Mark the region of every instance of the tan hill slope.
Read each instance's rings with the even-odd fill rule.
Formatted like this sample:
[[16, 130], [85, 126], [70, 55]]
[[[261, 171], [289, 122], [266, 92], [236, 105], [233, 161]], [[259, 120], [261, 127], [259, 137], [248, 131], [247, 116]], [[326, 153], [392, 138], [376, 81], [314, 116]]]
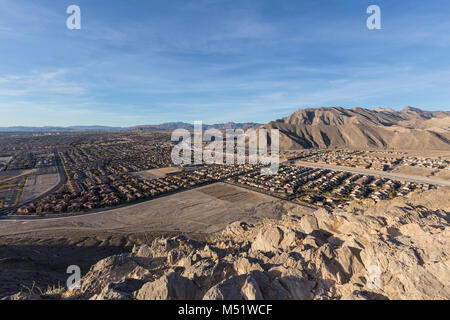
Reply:
[[336, 147], [363, 148], [423, 149], [450, 150], [450, 131], [449, 127], [450, 113], [441, 111], [433, 112], [407, 107], [398, 112], [391, 109], [379, 109], [371, 110], [360, 108], [346, 109], [339, 107], [334, 108], [300, 109], [289, 116], [263, 125], [268, 129], [280, 129], [280, 150]]
[[[299, 210], [283, 216], [280, 220], [268, 219], [253, 226], [241, 221], [230, 225], [210, 242], [193, 241], [183, 237], [159, 238], [147, 245], [135, 246], [132, 252], [109, 257], [96, 263], [83, 278], [79, 298], [84, 299], [217, 299], [221, 300], [238, 299], [410, 299], [450, 299], [450, 199], [448, 195], [450, 188], [443, 188], [432, 191], [417, 191], [406, 198], [397, 198], [392, 201], [383, 201], [370, 208], [352, 207], [330, 213], [323, 209], [308, 215]], [[31, 298], [26, 294], [16, 294], [12, 299]]]

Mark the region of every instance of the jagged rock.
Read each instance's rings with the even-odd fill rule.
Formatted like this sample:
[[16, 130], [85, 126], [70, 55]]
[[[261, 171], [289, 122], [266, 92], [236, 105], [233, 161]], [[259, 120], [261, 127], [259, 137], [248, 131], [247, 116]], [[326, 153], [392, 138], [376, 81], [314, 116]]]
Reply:
[[[435, 235], [429, 235], [425, 237], [419, 236], [419, 238], [429, 238], [425, 241], [422, 239], [417, 241], [416, 244], [422, 243], [420, 250], [412, 245], [408, 245], [405, 238], [406, 245], [398, 245], [402, 242], [393, 243], [386, 241], [375, 241], [366, 245], [361, 252], [361, 259], [367, 271], [366, 277], [369, 289], [374, 288], [378, 289], [384, 294], [392, 299], [450, 299], [450, 269], [448, 256], [450, 255], [450, 239], [442, 237], [439, 234]], [[420, 251], [428, 252], [426, 255], [421, 255]]]
[[415, 236], [417, 235], [422, 236], [427, 234], [420, 226], [419, 224], [413, 223], [409, 223], [407, 224], [401, 225], [398, 229], [401, 234], [407, 236]]
[[342, 296], [340, 300], [369, 300], [369, 298], [367, 295], [360, 291], [352, 291], [352, 292], [347, 294], [343, 296]]
[[[311, 290], [315, 287], [315, 283], [306, 279], [300, 278], [293, 276], [282, 277], [274, 280], [274, 286], [280, 285], [287, 293], [287, 299], [292, 300], [312, 300], [314, 296]], [[280, 289], [277, 290], [281, 291]]]
[[280, 248], [285, 249], [296, 245], [297, 243], [298, 236], [297, 232], [290, 228], [284, 226], [276, 227], [271, 226], [269, 227], [261, 229], [252, 245], [252, 250], [257, 251], [269, 252], [278, 250]]
[[204, 296], [202, 300], [243, 300], [244, 298], [241, 292], [241, 290], [246, 278], [245, 274], [240, 276], [237, 275], [230, 278], [224, 280], [209, 289]]
[[206, 245], [203, 250], [199, 251], [199, 253], [198, 253], [201, 257], [202, 258], [210, 258], [213, 260], [218, 260], [219, 258], [219, 257], [218, 253], [211, 249], [212, 248], [208, 245]]
[[141, 300], [193, 300], [196, 296], [196, 287], [192, 281], [186, 278], [181, 276], [174, 272], [172, 272], [152, 282], [148, 282], [143, 285], [141, 289], [137, 291], [136, 295], [136, 299]]
[[153, 241], [151, 245], [145, 245], [135, 246], [133, 249], [132, 254], [137, 257], [153, 258], [160, 257], [166, 257], [169, 252], [174, 249], [178, 249], [180, 246], [184, 249], [192, 250], [193, 248], [197, 249], [199, 244], [197, 242], [190, 240], [183, 236], [179, 236], [171, 238], [158, 238]]
[[254, 278], [250, 276], [248, 277], [247, 277], [241, 289], [241, 294], [244, 300], [262, 300], [264, 299], [258, 284]]
[[252, 245], [252, 250], [257, 251], [262, 251], [266, 252], [273, 251], [277, 250], [281, 241], [283, 237], [282, 231], [277, 227], [270, 227], [261, 229]]
[[110, 283], [102, 289], [100, 293], [95, 295], [90, 298], [90, 300], [130, 300], [134, 298], [132, 292], [137, 288], [126, 281], [121, 283]]
[[152, 258], [154, 253], [152, 249], [149, 245], [143, 245], [137, 246], [135, 245], [132, 250], [132, 254], [137, 257]]
[[146, 280], [152, 278], [152, 272], [149, 270], [144, 268], [139, 265], [138, 264], [127, 276], [128, 278]]
[[301, 246], [303, 250], [307, 250], [311, 248], [316, 249], [319, 247], [318, 240], [318, 239], [313, 236], [309, 235], [307, 235], [301, 242]]
[[234, 268], [239, 275], [246, 274], [250, 272], [251, 271], [256, 270], [263, 271], [263, 269], [258, 263], [254, 263], [249, 260], [249, 259], [244, 257], [240, 257], [239, 259], [234, 262]]
[[213, 272], [214, 268], [216, 264], [215, 262], [209, 259], [205, 259], [198, 262], [188, 266], [183, 271], [182, 275], [187, 278], [194, 281], [199, 287], [209, 286]]
[[233, 242], [230, 240], [226, 241], [220, 241], [216, 243], [216, 247], [219, 249], [223, 249], [221, 250], [227, 249], [233, 246]]
[[286, 274], [288, 270], [287, 268], [281, 265], [280, 265], [270, 268], [267, 272], [268, 277], [269, 275], [270, 280], [273, 280], [282, 276], [282, 274]]
[[212, 271], [212, 275], [210, 284], [215, 284], [219, 282], [223, 279], [226, 279], [235, 275], [236, 275], [236, 272], [232, 263], [227, 261], [222, 260], [218, 260], [220, 261], [217, 261]]
[[249, 229], [250, 225], [249, 225], [245, 222], [240, 221], [236, 221], [228, 225], [225, 229], [222, 234], [226, 236], [236, 236], [241, 234]]
[[300, 225], [301, 229], [304, 233], [309, 234], [316, 230], [319, 230], [318, 222], [316, 217], [312, 215], [304, 215], [301, 219], [300, 221]]
[[278, 254], [275, 254], [270, 260], [271, 263], [277, 265], [282, 265], [286, 267], [293, 268], [298, 270], [302, 270], [305, 262], [302, 256], [298, 252], [292, 251], [290, 252], [282, 252]]
[[184, 259], [190, 255], [192, 250], [185, 247], [181, 248], [179, 248], [170, 250], [167, 254], [167, 263], [170, 265], [175, 265], [179, 263], [182, 259]]
[[345, 284], [349, 282], [353, 276], [357, 277], [364, 273], [365, 267], [360, 261], [358, 249], [345, 246], [341, 248], [335, 249], [328, 244], [326, 244], [319, 248], [312, 262], [313, 266], [311, 269], [315, 269], [316, 273], [315, 277], [322, 279], [325, 286], [332, 286], [335, 284]]
[[365, 269], [363, 263], [362, 265], [361, 259], [359, 255], [359, 249], [345, 246], [334, 251], [335, 261], [341, 265], [344, 278], [339, 282], [344, 284], [351, 280], [352, 277], [364, 274]]
[[295, 246], [298, 245], [299, 242], [302, 237], [300, 233], [293, 229], [289, 227], [283, 226], [279, 227], [282, 231], [282, 235], [283, 237], [279, 245], [282, 249], [290, 249]]
[[333, 215], [327, 210], [323, 208], [320, 209], [315, 211], [314, 213], [319, 229], [326, 230], [328, 229], [328, 225], [331, 220], [332, 222], [333, 216]]
[[97, 294], [101, 292], [105, 286], [106, 286], [110, 283], [119, 282], [135, 270], [139, 265], [127, 254], [122, 254], [109, 257], [101, 260], [94, 265], [82, 279], [81, 284], [81, 292], [88, 294]]

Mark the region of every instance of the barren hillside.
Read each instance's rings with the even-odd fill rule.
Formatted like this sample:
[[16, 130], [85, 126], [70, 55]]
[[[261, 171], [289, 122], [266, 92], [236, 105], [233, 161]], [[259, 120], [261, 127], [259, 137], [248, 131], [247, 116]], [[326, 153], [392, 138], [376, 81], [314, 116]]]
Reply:
[[388, 108], [371, 110], [360, 108], [346, 109], [339, 107], [334, 108], [300, 109], [289, 116], [269, 123], [263, 127], [270, 129], [275, 128], [280, 130], [280, 150], [311, 148], [339, 147], [360, 148], [426, 149], [433, 150], [450, 150], [450, 112], [439, 111], [433, 112], [407, 107], [398, 112]]

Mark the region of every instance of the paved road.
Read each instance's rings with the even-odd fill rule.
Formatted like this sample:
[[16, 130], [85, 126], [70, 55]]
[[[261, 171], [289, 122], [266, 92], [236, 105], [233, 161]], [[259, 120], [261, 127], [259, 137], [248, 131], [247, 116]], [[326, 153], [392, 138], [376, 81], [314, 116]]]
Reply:
[[383, 177], [391, 179], [414, 182], [417, 183], [425, 183], [440, 186], [450, 186], [450, 181], [443, 180], [441, 179], [424, 177], [405, 174], [380, 171], [371, 170], [367, 169], [350, 167], [330, 165], [328, 164], [305, 162], [305, 161], [298, 160], [294, 162], [299, 165], [312, 168], [327, 169], [337, 171], [341, 171], [359, 174], [375, 176]]

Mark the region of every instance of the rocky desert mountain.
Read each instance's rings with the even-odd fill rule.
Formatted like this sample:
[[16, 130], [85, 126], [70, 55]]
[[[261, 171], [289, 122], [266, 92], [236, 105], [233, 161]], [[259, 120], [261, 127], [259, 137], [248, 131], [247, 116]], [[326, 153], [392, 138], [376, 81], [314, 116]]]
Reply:
[[[241, 221], [232, 223], [223, 231], [213, 235], [209, 241], [192, 240], [183, 236], [171, 237], [160, 237], [149, 243], [135, 246], [131, 252], [108, 257], [93, 265], [81, 281], [81, 290], [57, 295], [50, 298], [91, 299], [249, 299], [295, 299], [312, 300], [347, 299], [355, 300], [376, 299], [450, 299], [450, 200], [448, 196], [450, 187], [432, 191], [417, 191], [404, 198], [398, 198], [373, 205], [362, 204], [331, 212], [321, 208], [310, 215], [293, 209], [279, 219], [266, 219], [254, 225]], [[36, 299], [49, 298], [27, 293], [18, 293], [5, 299]]]
[[450, 111], [424, 111], [416, 108], [406, 107], [400, 111], [395, 111], [389, 108], [379, 108], [372, 110], [361, 108], [345, 109], [341, 107], [326, 107], [314, 109], [301, 109], [286, 117], [269, 123], [262, 127], [269, 129], [280, 129], [280, 150], [335, 147], [362, 148], [383, 148], [419, 150], [450, 150]]

